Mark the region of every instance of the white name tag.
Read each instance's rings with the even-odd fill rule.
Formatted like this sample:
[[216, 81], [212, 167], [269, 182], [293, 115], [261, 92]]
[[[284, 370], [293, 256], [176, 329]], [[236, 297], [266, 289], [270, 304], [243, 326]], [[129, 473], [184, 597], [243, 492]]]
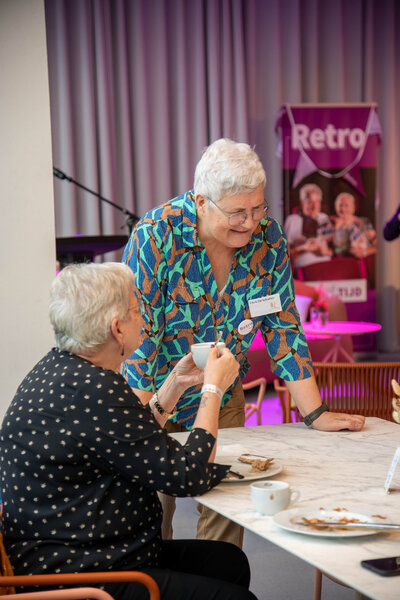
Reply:
[[399, 463], [400, 457], [400, 448], [399, 446], [395, 452], [385, 483], [384, 488], [386, 494], [390, 493], [390, 485], [394, 475], [396, 468], [398, 461]]
[[251, 317], [253, 318], [281, 311], [282, 309], [279, 293], [271, 295], [262, 297], [250, 300], [249, 301], [249, 308]]

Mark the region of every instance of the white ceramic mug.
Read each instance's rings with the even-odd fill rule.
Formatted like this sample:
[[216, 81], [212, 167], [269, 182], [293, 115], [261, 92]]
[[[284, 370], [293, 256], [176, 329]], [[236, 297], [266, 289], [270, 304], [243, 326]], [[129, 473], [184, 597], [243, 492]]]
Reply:
[[[201, 369], [204, 369], [206, 364], [209, 352], [212, 347], [215, 346], [215, 342], [206, 342], [202, 343], [196, 343], [191, 345], [191, 350], [195, 364]], [[226, 346], [224, 342], [218, 342], [217, 345], [218, 348], [222, 348]]]
[[264, 515], [273, 515], [285, 509], [290, 503], [298, 500], [301, 494], [296, 490], [291, 490], [290, 484], [277, 480], [263, 480], [251, 484], [250, 488], [252, 501], [255, 508], [258, 512]]

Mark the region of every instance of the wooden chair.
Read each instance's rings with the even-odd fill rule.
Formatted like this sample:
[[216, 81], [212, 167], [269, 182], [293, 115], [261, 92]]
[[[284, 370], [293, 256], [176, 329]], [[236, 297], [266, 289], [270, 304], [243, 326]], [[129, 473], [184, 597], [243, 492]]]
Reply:
[[367, 417], [378, 417], [386, 420], [393, 421], [392, 414], [392, 402], [391, 379], [398, 381], [400, 377], [400, 362], [371, 362], [349, 363], [329, 363], [313, 362], [317, 382], [321, 395], [321, 399], [329, 406], [332, 411], [350, 414], [361, 414]]
[[98, 588], [86, 587], [80, 588], [71, 588], [60, 590], [53, 590], [34, 592], [26, 592], [19, 594], [7, 594], [7, 600], [115, 600], [112, 596], [103, 590]]
[[[93, 584], [124, 582], [138, 582], [144, 585], [149, 590], [149, 600], [160, 600], [160, 594], [158, 586], [155, 580], [145, 573], [134, 571], [109, 571], [105, 572], [89, 572], [62, 574], [26, 575], [12, 575], [0, 577], [0, 588], [43, 586], [76, 585], [92, 583]], [[50, 592], [31, 592], [26, 596], [23, 594], [7, 594], [8, 598], [15, 598], [15, 600], [25, 597], [34, 600], [56, 599], [58, 591], [67, 592], [71, 592], [71, 595], [58, 596], [66, 600], [71, 598], [71, 600], [79, 598], [85, 599], [90, 598], [101, 600], [112, 600], [112, 596], [106, 592], [102, 594], [102, 590], [94, 588], [78, 588], [75, 590], [53, 590]], [[86, 595], [78, 595], [81, 590], [85, 591]], [[38, 594], [42, 594], [41, 598]], [[42, 596], [47, 593], [47, 596]]]
[[257, 413], [257, 425], [261, 425], [261, 404], [265, 397], [267, 381], [263, 376], [252, 381], [247, 382], [243, 383], [243, 390], [245, 391], [253, 388], [259, 386], [259, 389], [256, 402], [245, 402], [245, 421], [255, 412]]
[[[386, 420], [393, 421], [392, 412], [392, 402], [391, 379], [400, 380], [400, 362], [386, 362], [332, 363], [314, 362], [313, 366], [322, 401], [328, 405], [331, 411], [344, 413], [378, 417]], [[294, 412], [294, 420], [301, 420], [300, 413], [292, 402], [288, 389], [281, 380], [274, 379], [274, 387], [278, 394], [282, 406], [283, 422], [288, 423], [292, 422], [292, 415]]]
[[25, 598], [25, 600], [71, 600], [84, 600], [88, 598], [96, 600], [113, 600], [112, 596], [99, 588], [79, 588], [59, 590], [43, 591], [15, 594], [15, 587], [50, 586], [70, 585], [111, 583], [132, 581], [139, 582], [149, 590], [149, 600], [160, 600], [160, 593], [156, 581], [148, 574], [137, 571], [119, 571], [91, 572], [56, 574], [24, 575], [12, 575], [12, 568], [4, 546], [2, 535], [0, 533], [0, 595], [5, 595], [9, 598], [17, 600]]
[[[273, 384], [276, 392], [280, 401], [282, 412], [282, 423], [290, 423], [294, 421], [300, 421], [301, 417], [300, 413], [297, 408], [292, 401], [290, 393], [283, 380], [279, 379], [274, 379]], [[294, 418], [292, 418], [292, 413], [293, 415]]]

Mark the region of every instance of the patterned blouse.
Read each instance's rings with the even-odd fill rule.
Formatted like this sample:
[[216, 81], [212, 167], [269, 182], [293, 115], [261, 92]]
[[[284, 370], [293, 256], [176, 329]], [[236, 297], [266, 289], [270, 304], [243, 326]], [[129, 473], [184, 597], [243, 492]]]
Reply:
[[4, 419], [1, 430], [1, 462], [2, 496], [4, 504], [3, 525], [7, 550], [16, 573], [32, 573], [133, 568], [156, 566], [160, 547], [161, 508], [156, 490], [176, 496], [192, 496], [204, 493], [221, 481], [230, 467], [207, 463], [215, 438], [203, 429], [195, 428], [184, 446], [166, 434], [156, 421], [148, 407], [143, 406], [121, 375], [100, 368], [72, 354], [53, 349], [37, 364], [20, 385]]
[[[127, 380], [132, 387], [152, 391], [158, 389], [177, 361], [190, 350], [190, 343], [212, 341], [221, 330], [222, 338], [241, 364], [240, 377], [244, 377], [250, 365], [245, 357], [256, 333], [260, 328], [272, 361], [272, 367], [278, 377], [291, 381], [311, 377], [312, 366], [307, 344], [294, 301], [294, 289], [286, 238], [281, 226], [273, 219], [265, 219], [258, 226], [248, 244], [236, 251], [226, 287], [220, 296], [207, 254], [197, 235], [195, 202], [193, 192], [189, 192], [152, 210], [139, 221], [125, 249], [123, 259], [132, 269], [146, 308], [145, 327], [146, 334], [141, 345], [125, 363]], [[194, 421], [200, 400], [198, 388], [191, 387], [177, 405], [178, 411], [173, 420], [190, 429]], [[250, 313], [249, 301], [279, 293], [282, 311], [253, 317]], [[224, 395], [223, 404], [231, 398], [229, 391]], [[244, 320], [253, 328], [242, 329]]]

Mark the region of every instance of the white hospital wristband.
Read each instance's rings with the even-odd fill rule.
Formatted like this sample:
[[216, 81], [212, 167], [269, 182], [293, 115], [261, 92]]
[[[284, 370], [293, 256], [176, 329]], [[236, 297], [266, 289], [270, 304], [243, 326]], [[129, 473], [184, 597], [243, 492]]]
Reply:
[[223, 394], [221, 390], [221, 389], [216, 386], [212, 384], [204, 384], [201, 389], [201, 394], [202, 394], [207, 392], [216, 394], [219, 398], [221, 401], [222, 399]]

